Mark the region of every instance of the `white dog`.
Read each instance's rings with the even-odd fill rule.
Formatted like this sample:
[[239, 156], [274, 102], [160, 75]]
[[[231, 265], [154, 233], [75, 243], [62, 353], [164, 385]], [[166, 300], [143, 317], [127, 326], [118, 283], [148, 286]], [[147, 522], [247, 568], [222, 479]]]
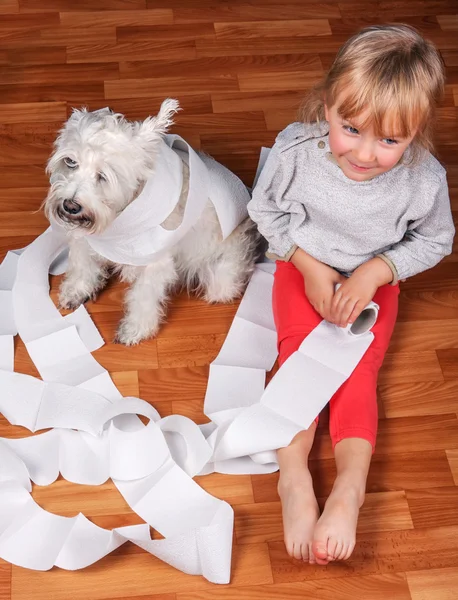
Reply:
[[[178, 101], [168, 99], [163, 103], [157, 116], [148, 118], [142, 122], [129, 122], [120, 114], [114, 114], [109, 108], [96, 111], [75, 110], [61, 131], [55, 143], [55, 150], [48, 163], [51, 185], [44, 206], [47, 217], [65, 228], [70, 248], [68, 269], [60, 289], [59, 301], [62, 308], [75, 308], [89, 299], [93, 299], [103, 287], [112, 272], [117, 272], [123, 280], [132, 284], [126, 295], [126, 310], [117, 332], [116, 341], [130, 346], [157, 334], [161, 321], [165, 315], [165, 306], [169, 293], [178, 286], [185, 285], [189, 289], [198, 290], [208, 302], [229, 302], [241, 294], [253, 270], [259, 238], [252, 222], [246, 218], [224, 241], [214, 205], [209, 201], [196, 224], [176, 245], [146, 266], [140, 267], [111, 263], [93, 250], [84, 238], [88, 235], [102, 233], [113, 221], [139, 194], [154, 170], [156, 148], [172, 123], [172, 117], [178, 109]], [[183, 187], [179, 202], [173, 211], [162, 224], [165, 229], [175, 229], [182, 221], [189, 178], [189, 169], [183, 160]]]

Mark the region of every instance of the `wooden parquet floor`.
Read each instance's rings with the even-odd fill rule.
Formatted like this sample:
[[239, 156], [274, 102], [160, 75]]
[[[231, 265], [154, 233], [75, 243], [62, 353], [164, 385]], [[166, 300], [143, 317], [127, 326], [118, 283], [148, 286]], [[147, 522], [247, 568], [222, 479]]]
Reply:
[[[36, 212], [48, 188], [44, 168], [55, 134], [74, 106], [109, 107], [139, 120], [156, 111], [165, 96], [178, 97], [183, 107], [174, 129], [196, 147], [208, 151], [251, 184], [261, 145], [271, 145], [278, 131], [293, 120], [302, 95], [328, 67], [341, 43], [363, 25], [391, 21], [411, 23], [437, 44], [442, 53], [448, 73], [447, 93], [439, 112], [437, 143], [439, 157], [447, 166], [453, 206], [458, 211], [458, 0], [287, 0], [4, 0], [0, 0], [0, 260], [8, 250], [29, 244], [47, 226], [43, 213]], [[199, 577], [186, 576], [131, 545], [125, 545], [95, 565], [80, 572], [32, 572], [0, 561], [0, 600], [112, 600], [235, 600], [300, 599], [315, 600], [457, 600], [458, 592], [458, 255], [457, 251], [436, 268], [402, 284], [400, 316], [380, 380], [380, 433], [359, 525], [357, 548], [349, 562], [319, 568], [290, 561], [282, 543], [280, 504], [276, 492], [277, 475], [251, 476], [212, 475], [198, 480], [205, 489], [232, 504], [236, 513], [232, 584], [218, 587]], [[138, 396], [152, 403], [162, 415], [179, 413], [203, 423], [202, 406], [209, 365], [221, 347], [237, 305], [210, 305], [182, 294], [171, 303], [168, 321], [156, 339], [128, 349], [111, 343], [122, 305], [123, 285], [114, 282], [88, 308], [107, 343], [94, 356], [109, 370], [123, 394]], [[34, 497], [46, 510], [71, 517], [81, 511], [101, 527], [140, 523], [110, 483], [95, 488], [73, 485], [61, 479], [48, 488], [34, 487]], [[326, 424], [323, 418], [312, 460], [318, 498], [326, 498], [335, 473]], [[37, 375], [20, 340], [16, 346], [16, 370]], [[0, 419], [0, 436], [24, 436], [26, 432]], [[54, 296], [59, 281], [52, 280]]]

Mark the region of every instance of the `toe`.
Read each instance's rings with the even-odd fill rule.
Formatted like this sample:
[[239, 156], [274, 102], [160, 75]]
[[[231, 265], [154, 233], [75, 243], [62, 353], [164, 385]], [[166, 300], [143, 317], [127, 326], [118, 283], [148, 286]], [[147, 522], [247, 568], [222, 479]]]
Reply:
[[316, 564], [316, 560], [314, 555], [313, 552], [312, 547], [312, 543], [309, 543], [309, 563], [312, 564]]
[[294, 544], [291, 542], [285, 540], [285, 544], [286, 550], [289, 556], [293, 558], [294, 556]]
[[309, 546], [307, 543], [303, 543], [301, 547], [301, 551], [302, 559], [304, 562], [309, 562]]
[[334, 559], [337, 560], [341, 560], [341, 557], [344, 546], [343, 542], [339, 540], [336, 546], [334, 553]]
[[346, 549], [346, 551], [343, 560], [347, 560], [351, 555], [353, 552], [355, 546], [355, 542], [351, 542]]
[[328, 555], [327, 544], [328, 540], [326, 539], [325, 541], [321, 540], [314, 540], [313, 542], [312, 549], [316, 559], [327, 560]]
[[294, 543], [293, 546], [293, 557], [298, 560], [302, 560], [301, 544], [299, 543]]
[[327, 557], [330, 561], [335, 559], [337, 546], [338, 542], [336, 539], [332, 538], [331, 537], [328, 541], [327, 546]]

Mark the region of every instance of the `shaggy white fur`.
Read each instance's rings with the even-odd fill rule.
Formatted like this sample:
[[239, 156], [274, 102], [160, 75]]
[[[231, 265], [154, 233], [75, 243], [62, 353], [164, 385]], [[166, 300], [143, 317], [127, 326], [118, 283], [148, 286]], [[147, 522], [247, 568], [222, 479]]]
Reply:
[[[75, 308], [89, 299], [94, 299], [113, 272], [132, 285], [126, 295], [126, 310], [117, 332], [116, 341], [128, 345], [136, 344], [146, 338], [156, 335], [165, 316], [167, 299], [173, 290], [184, 286], [201, 294], [208, 302], [228, 302], [241, 295], [254, 267], [259, 237], [252, 222], [247, 218], [224, 241], [213, 204], [208, 200], [205, 210], [194, 227], [168, 252], [147, 266], [139, 267], [111, 263], [93, 251], [84, 239], [86, 235], [102, 233], [112, 222], [138, 195], [153, 172], [158, 144], [173, 122], [173, 116], [179, 109], [178, 101], [169, 99], [164, 101], [157, 116], [148, 118], [142, 122], [130, 122], [121, 114], [105, 109], [95, 111], [75, 110], [61, 131], [55, 143], [55, 150], [48, 163], [51, 185], [43, 206], [47, 217], [63, 226], [67, 233], [70, 249], [68, 270], [60, 289], [59, 304], [65, 308]], [[183, 162], [183, 187], [180, 199], [175, 209], [162, 225], [168, 229], [174, 229], [182, 222], [189, 177], [188, 166]]]

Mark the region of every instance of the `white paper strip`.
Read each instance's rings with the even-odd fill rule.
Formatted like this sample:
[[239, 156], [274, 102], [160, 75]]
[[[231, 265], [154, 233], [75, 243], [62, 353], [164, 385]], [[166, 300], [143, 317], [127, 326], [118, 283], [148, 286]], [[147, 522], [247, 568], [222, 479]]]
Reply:
[[[0, 267], [0, 369], [0, 410], [10, 422], [35, 431], [51, 427], [47, 433], [20, 439], [0, 439], [0, 557], [30, 569], [50, 569], [53, 565], [72, 570], [90, 565], [128, 540], [186, 573], [200, 574], [216, 584], [229, 582], [234, 511], [229, 505], [203, 491], [191, 478], [198, 473], [266, 473], [277, 469], [275, 450], [288, 444], [301, 429], [307, 428], [338, 387], [347, 379], [371, 342], [373, 334], [365, 332], [376, 317], [376, 306], [369, 307], [367, 318], [346, 332], [323, 322], [305, 339], [299, 350], [288, 359], [264, 391], [266, 370], [271, 370], [277, 355], [276, 336], [270, 300], [275, 265], [269, 262], [258, 265], [219, 355], [212, 363], [204, 409], [211, 422], [201, 427], [178, 415], [162, 419], [151, 405], [135, 398], [122, 398], [108, 374], [89, 353], [104, 343], [84, 308], [63, 318], [49, 297], [48, 271], [51, 267], [60, 272], [66, 249], [65, 237], [57, 231], [48, 230], [23, 251], [10, 252]], [[31, 484], [50, 485], [60, 474], [71, 482], [99, 485], [110, 477], [133, 510], [145, 520], [145, 525], [107, 530], [94, 526], [82, 514], [70, 519], [51, 514], [38, 507], [29, 494]], [[13, 334], [17, 329], [44, 381], [13, 372]], [[188, 153], [193, 188], [203, 182], [210, 188], [215, 182], [185, 143], [177, 139], [179, 149]], [[173, 239], [173, 235], [162, 235], [137, 247], [140, 263]], [[193, 192], [188, 199], [186, 227], [200, 214], [201, 199]], [[222, 220], [222, 229], [226, 234], [243, 214], [243, 207], [234, 206]], [[149, 524], [165, 536], [164, 540], [150, 540]], [[146, 427], [137, 415], [149, 417]], [[222, 204], [215, 207], [223, 214]]]

